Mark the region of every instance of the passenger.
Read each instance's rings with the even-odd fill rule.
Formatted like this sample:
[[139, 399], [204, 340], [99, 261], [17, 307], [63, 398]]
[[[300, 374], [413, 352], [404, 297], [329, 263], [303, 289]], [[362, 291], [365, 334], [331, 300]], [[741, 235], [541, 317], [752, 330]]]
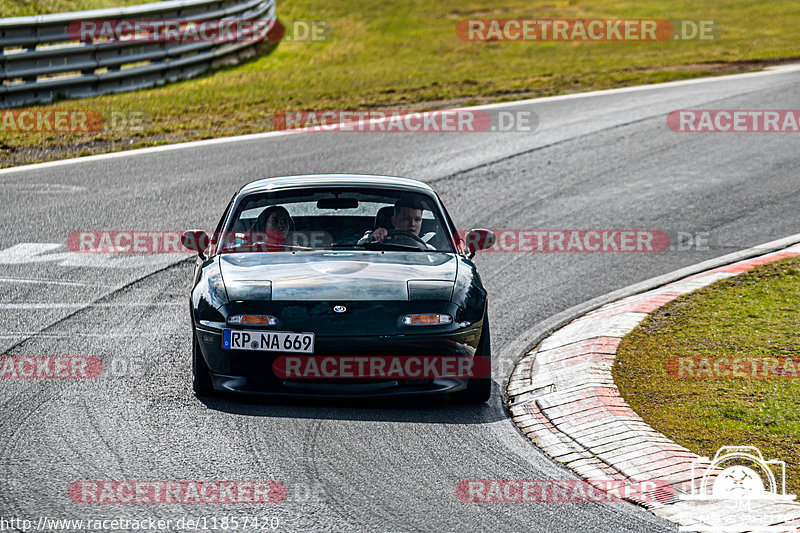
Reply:
[[269, 246], [268, 251], [283, 251], [291, 247], [290, 237], [294, 229], [294, 223], [287, 209], [281, 206], [275, 205], [266, 208], [257, 218], [252, 227], [252, 242], [266, 242]]

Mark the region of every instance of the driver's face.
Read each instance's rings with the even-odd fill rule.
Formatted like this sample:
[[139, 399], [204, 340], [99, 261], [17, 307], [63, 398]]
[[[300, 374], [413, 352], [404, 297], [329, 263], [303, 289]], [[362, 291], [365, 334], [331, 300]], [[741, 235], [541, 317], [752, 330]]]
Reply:
[[418, 235], [421, 229], [422, 219], [422, 210], [409, 207], [400, 207], [396, 209], [397, 214], [393, 215], [391, 219], [396, 230], [408, 231]]
[[279, 212], [273, 212], [268, 219], [266, 223], [266, 231], [280, 232], [285, 238], [289, 230], [289, 220], [285, 213]]

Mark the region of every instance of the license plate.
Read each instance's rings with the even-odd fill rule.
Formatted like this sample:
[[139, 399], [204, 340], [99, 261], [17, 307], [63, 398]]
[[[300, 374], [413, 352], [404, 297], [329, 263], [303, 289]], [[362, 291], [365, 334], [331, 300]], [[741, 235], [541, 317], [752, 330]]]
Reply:
[[300, 353], [314, 353], [314, 333], [300, 333], [273, 331], [241, 331], [225, 329], [223, 333], [222, 349], [228, 349], [258, 351], [266, 351]]

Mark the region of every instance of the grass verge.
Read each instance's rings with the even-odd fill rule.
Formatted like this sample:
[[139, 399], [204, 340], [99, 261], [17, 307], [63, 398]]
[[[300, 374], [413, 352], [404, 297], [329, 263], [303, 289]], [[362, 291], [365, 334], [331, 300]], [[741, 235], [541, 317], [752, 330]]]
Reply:
[[800, 494], [800, 373], [786, 372], [787, 377], [759, 378], [708, 378], [709, 372], [693, 374], [706, 377], [680, 378], [675, 366], [668, 372], [670, 358], [716, 358], [720, 357], [762, 360], [766, 358], [789, 358], [795, 362], [800, 361], [800, 307], [800, 258], [789, 258], [773, 263], [756, 267], [742, 274], [681, 297], [656, 311], [622, 340], [613, 370], [614, 379], [626, 401], [650, 425], [676, 442], [702, 456], [712, 457], [719, 447], [725, 445], [749, 445], [758, 447], [767, 459], [780, 459], [787, 463], [787, 491]]
[[[340, 108], [356, 109], [388, 107], [423, 110], [601, 89], [758, 69], [765, 64], [799, 56], [795, 30], [800, 24], [800, 13], [794, 0], [776, 0], [754, 3], [749, 0], [725, 0], [701, 3], [684, 0], [667, 3], [649, 0], [635, 2], [570, 0], [533, 6], [525, 0], [508, 0], [491, 6], [472, 0], [414, 0], [375, 2], [368, 0], [278, 0], [278, 14], [287, 25], [297, 20], [324, 20], [333, 27], [333, 37], [327, 42], [281, 42], [271, 53], [199, 78], [154, 89], [44, 105], [45, 110], [92, 109], [108, 117], [114, 112], [144, 112], [146, 120], [142, 128], [106, 128], [98, 132], [69, 134], [0, 132], [0, 167], [152, 145], [258, 132], [272, 129], [272, 115], [281, 110]], [[714, 19], [722, 28], [721, 38], [709, 41], [621, 42], [465, 42], [456, 35], [456, 23], [465, 18], [510, 18], [514, 17], [635, 19]], [[66, 6], [92, 2], [105, 6], [105, 0], [59, 0]]]

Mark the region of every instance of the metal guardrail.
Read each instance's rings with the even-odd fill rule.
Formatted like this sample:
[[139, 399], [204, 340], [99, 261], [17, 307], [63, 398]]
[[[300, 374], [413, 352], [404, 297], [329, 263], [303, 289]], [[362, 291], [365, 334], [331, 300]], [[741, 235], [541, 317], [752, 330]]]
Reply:
[[[173, 0], [129, 7], [0, 19], [0, 108], [15, 107], [32, 103], [44, 103], [59, 99], [78, 98], [145, 88], [189, 78], [224, 64], [229, 64], [255, 52], [251, 49], [263, 41], [275, 24], [275, 0]], [[166, 21], [217, 20], [236, 21], [269, 20], [268, 24], [247, 39], [224, 39], [198, 42], [110, 41], [75, 42], [68, 32], [69, 24], [81, 21], [162, 20]]]

